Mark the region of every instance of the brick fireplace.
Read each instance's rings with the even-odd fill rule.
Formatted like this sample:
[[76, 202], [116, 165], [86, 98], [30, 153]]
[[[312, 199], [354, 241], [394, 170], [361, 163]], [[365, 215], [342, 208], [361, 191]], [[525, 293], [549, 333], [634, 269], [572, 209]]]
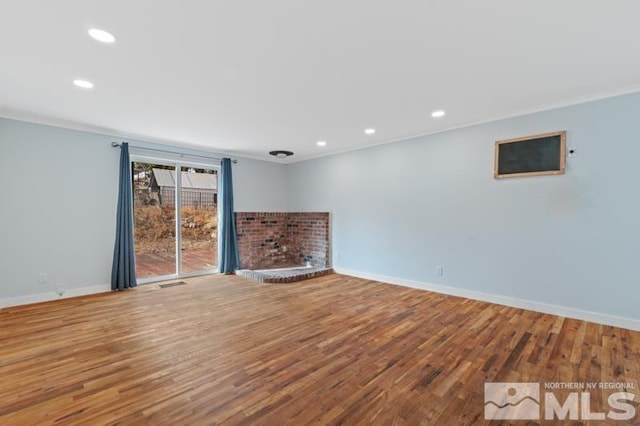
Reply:
[[236, 219], [237, 235], [241, 269], [271, 269], [306, 265], [308, 261], [313, 267], [330, 268], [329, 212], [236, 212]]

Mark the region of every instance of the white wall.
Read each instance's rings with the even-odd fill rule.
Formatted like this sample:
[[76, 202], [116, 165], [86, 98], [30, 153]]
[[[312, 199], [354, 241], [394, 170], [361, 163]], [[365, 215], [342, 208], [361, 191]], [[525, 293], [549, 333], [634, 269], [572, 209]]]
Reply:
[[[640, 252], [640, 188], [638, 174], [640, 151], [640, 93], [495, 122], [290, 165], [287, 171], [289, 210], [328, 211], [332, 213], [333, 266], [365, 276], [380, 276], [429, 288], [432, 284], [447, 286], [461, 294], [486, 294], [634, 320], [640, 320], [640, 269], [637, 265]], [[494, 140], [567, 129], [568, 146], [577, 149], [576, 157], [568, 159], [567, 175], [494, 180], [493, 176]], [[436, 275], [437, 266], [444, 266], [443, 277]]]
[[[3, 186], [0, 209], [0, 305], [49, 299], [54, 297], [54, 283], [66, 290], [65, 296], [93, 292], [109, 288], [114, 238], [118, 175], [119, 150], [111, 147], [109, 143], [120, 138], [0, 118], [0, 180]], [[246, 159], [240, 159], [239, 163], [233, 166], [235, 208], [239, 211], [259, 210], [270, 211], [286, 210], [285, 167], [279, 164]], [[48, 283], [43, 285], [38, 283], [40, 272], [47, 272]], [[131, 145], [150, 145], [146, 142], [131, 141]]]

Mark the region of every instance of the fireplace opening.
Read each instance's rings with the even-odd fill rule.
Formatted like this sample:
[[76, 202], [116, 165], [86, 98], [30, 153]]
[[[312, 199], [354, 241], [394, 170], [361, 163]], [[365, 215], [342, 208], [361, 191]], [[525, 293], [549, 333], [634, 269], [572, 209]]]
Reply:
[[280, 283], [297, 281], [331, 273], [329, 216], [329, 212], [236, 212], [236, 223], [241, 268], [235, 274], [262, 282]]

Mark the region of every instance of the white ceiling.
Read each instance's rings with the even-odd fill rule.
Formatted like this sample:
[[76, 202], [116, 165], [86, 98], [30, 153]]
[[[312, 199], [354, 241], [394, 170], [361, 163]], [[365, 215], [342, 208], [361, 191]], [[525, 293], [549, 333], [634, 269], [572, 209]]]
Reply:
[[[464, 0], [342, 0], [200, 1], [116, 0], [0, 0], [0, 115], [179, 144], [192, 144], [236, 155], [269, 159], [268, 150], [281, 149], [295, 151], [294, 161], [430, 133], [532, 111], [640, 89], [639, 1], [561, 0]], [[101, 45], [86, 34], [92, 26], [108, 30], [118, 38], [114, 45]], [[78, 89], [70, 83], [80, 77], [96, 83], [93, 90]], [[436, 120], [429, 115], [436, 109], [446, 109], [446, 117]], [[369, 126], [378, 130], [372, 137], [362, 133]], [[318, 139], [328, 142], [325, 148], [316, 147]]]

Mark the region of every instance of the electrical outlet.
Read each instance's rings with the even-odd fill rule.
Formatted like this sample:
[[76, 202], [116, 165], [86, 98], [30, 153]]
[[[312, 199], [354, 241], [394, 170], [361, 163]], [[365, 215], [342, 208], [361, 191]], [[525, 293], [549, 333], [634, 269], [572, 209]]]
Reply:
[[39, 283], [41, 284], [45, 284], [47, 281], [47, 274], [43, 272], [42, 271], [39, 275]]
[[443, 267], [441, 266], [437, 266], [436, 269], [436, 275], [441, 277], [442, 275], [443, 277]]
[[61, 298], [63, 296], [66, 290], [65, 290], [63, 286], [59, 284], [56, 284], [54, 285], [55, 291]]

